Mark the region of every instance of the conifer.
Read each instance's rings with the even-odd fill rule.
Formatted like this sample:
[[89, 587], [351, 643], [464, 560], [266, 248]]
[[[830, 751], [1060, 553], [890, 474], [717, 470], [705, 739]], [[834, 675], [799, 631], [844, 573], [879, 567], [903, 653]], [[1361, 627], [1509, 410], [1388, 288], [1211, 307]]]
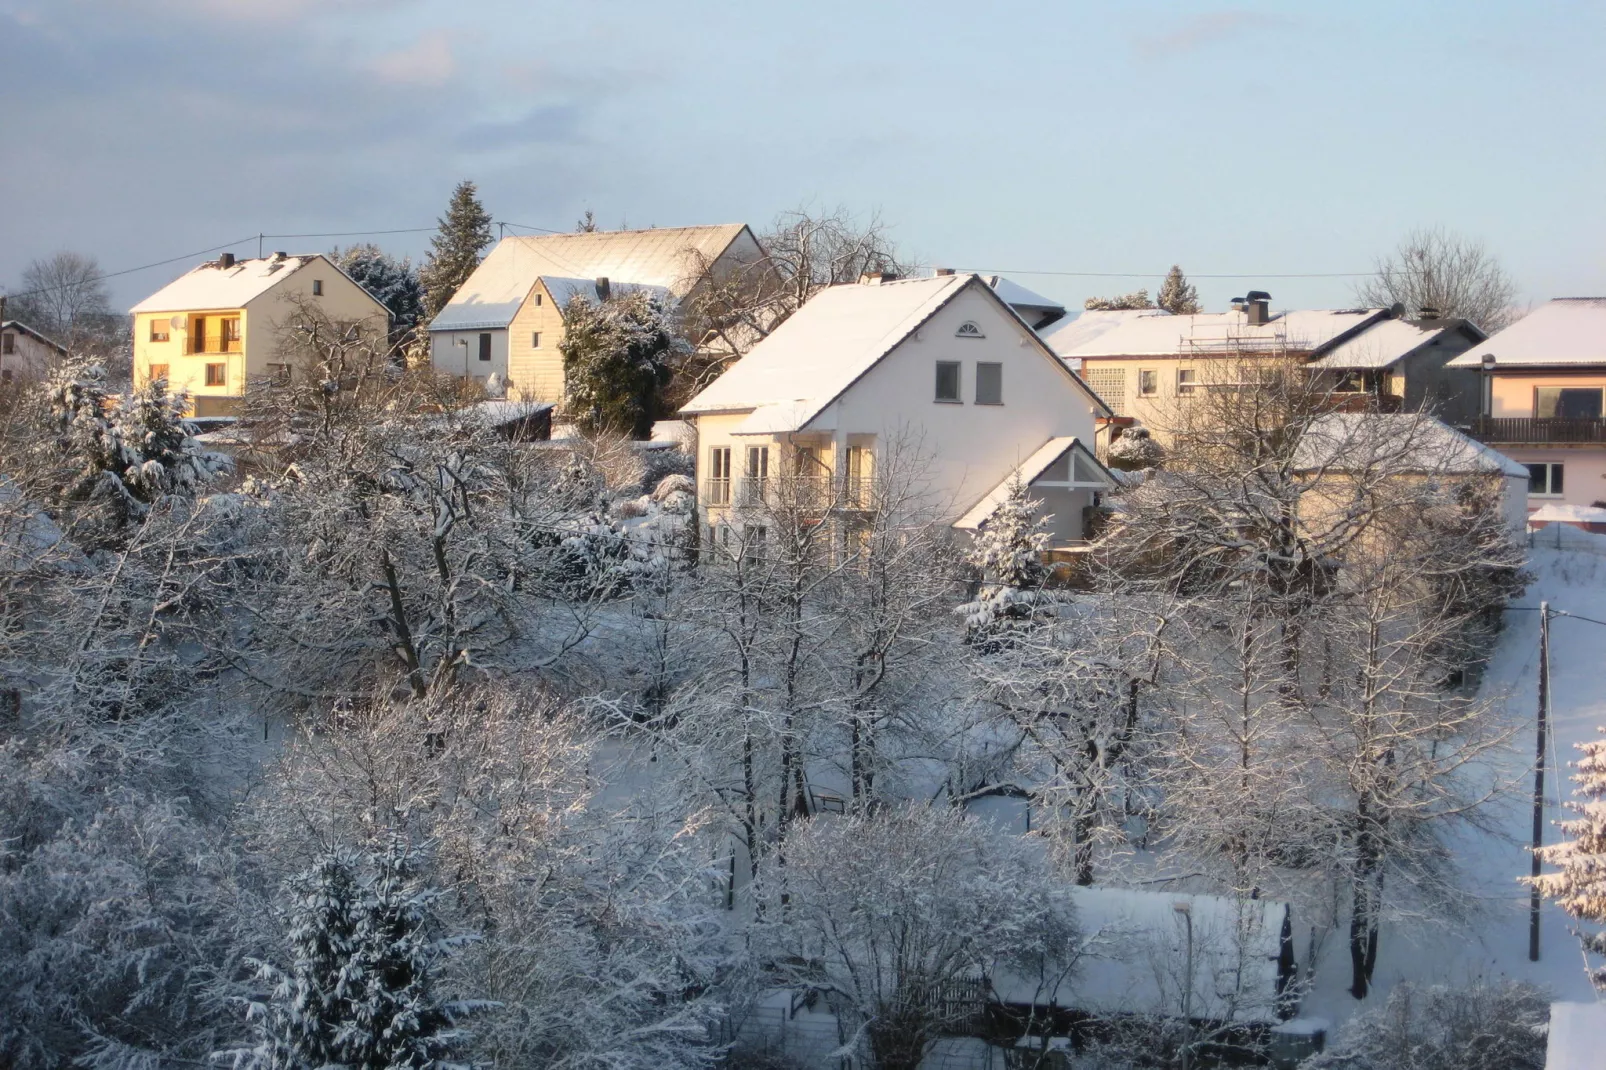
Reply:
[[1198, 298], [1197, 288], [1188, 281], [1179, 265], [1173, 265], [1164, 279], [1156, 301], [1157, 307], [1177, 315], [1190, 315], [1200, 313], [1201, 307]]
[[465, 180], [456, 187], [446, 214], [438, 220], [438, 232], [432, 240], [430, 253], [420, 275], [424, 290], [425, 320], [433, 320], [479, 264], [482, 252], [492, 243], [491, 217], [478, 198], [475, 183]]
[[[1559, 871], [1526, 880], [1544, 896], [1553, 900], [1573, 918], [1598, 928], [1576, 931], [1587, 955], [1606, 957], [1606, 734], [1600, 738], [1576, 745], [1585, 755], [1573, 765], [1579, 771], [1572, 777], [1585, 801], [1565, 804], [1579, 817], [1557, 823], [1570, 839], [1536, 849], [1543, 862], [1559, 867]], [[1606, 965], [1589, 964], [1588, 975], [1597, 989], [1606, 992]]]

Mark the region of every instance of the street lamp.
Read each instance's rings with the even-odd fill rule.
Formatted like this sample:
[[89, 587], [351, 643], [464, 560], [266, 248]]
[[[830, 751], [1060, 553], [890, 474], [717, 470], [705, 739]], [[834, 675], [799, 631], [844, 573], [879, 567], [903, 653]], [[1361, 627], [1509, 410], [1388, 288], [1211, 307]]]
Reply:
[[1492, 352], [1486, 351], [1483, 355], [1481, 361], [1481, 368], [1483, 373], [1482, 386], [1482, 414], [1485, 419], [1492, 417], [1492, 378], [1496, 365], [1496, 355]]
[[[1173, 910], [1182, 916], [1186, 925], [1186, 945], [1185, 976], [1182, 1011], [1185, 1029], [1191, 1030], [1191, 1003], [1194, 969], [1194, 943], [1190, 902], [1186, 900], [1174, 900], [1172, 906]], [[1187, 1070], [1191, 1062], [1191, 1040], [1189, 1046], [1185, 1047], [1183, 1053], [1183, 1070]]]

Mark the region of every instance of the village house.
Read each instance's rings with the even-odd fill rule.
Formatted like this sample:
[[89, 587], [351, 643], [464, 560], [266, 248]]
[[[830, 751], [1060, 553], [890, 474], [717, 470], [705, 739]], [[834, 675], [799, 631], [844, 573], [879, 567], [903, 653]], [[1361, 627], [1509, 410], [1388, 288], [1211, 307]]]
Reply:
[[1096, 418], [1109, 415], [1107, 407], [1045, 344], [1007, 301], [979, 275], [946, 272], [930, 278], [894, 280], [878, 275], [820, 292], [681, 410], [696, 427], [699, 498], [712, 540], [723, 541], [776, 494], [805, 485], [846, 514], [869, 506], [892, 451], [906, 464], [916, 456], [921, 488], [934, 509], [964, 531], [984, 524], [1018, 478], [1043, 505], [1056, 546], [1072, 547], [1086, 537], [1085, 513], [1115, 481], [1091, 453]]
[[1481, 411], [1471, 427], [1472, 434], [1524, 464], [1530, 473], [1529, 500], [1534, 509], [1550, 504], [1584, 507], [1606, 507], [1606, 422], [1603, 418], [1603, 392], [1606, 388], [1606, 298], [1561, 298], [1550, 301], [1451, 361], [1452, 368], [1483, 376]]
[[437, 371], [484, 382], [494, 374], [506, 383], [509, 396], [540, 402], [561, 403], [565, 392], [563, 362], [559, 347], [564, 331], [564, 310], [573, 297], [600, 302], [625, 287], [651, 289], [678, 304], [692, 299], [709, 277], [757, 262], [765, 255], [749, 229], [743, 224], [508, 237], [502, 238], [429, 325], [431, 363]]
[[133, 307], [133, 372], [135, 386], [165, 378], [174, 391], [188, 390], [194, 417], [233, 416], [252, 378], [290, 376], [293, 368], [282, 333], [301, 314], [311, 309], [330, 322], [360, 324], [382, 342], [388, 332], [389, 315], [385, 307], [327, 258], [317, 254], [292, 256], [279, 252], [265, 258], [238, 260], [229, 253], [195, 268]]
[[1271, 311], [1269, 294], [1252, 290], [1228, 312], [1172, 315], [1156, 309], [1088, 313], [1045, 330], [1045, 339], [1115, 411], [1112, 429], [1143, 425], [1163, 444], [1178, 422], [1179, 407], [1202, 391], [1245, 388], [1254, 384], [1241, 381], [1257, 362], [1299, 361], [1311, 369], [1316, 383], [1332, 390], [1339, 399], [1354, 395], [1352, 406], [1385, 411], [1431, 411], [1452, 423], [1467, 424], [1476, 414], [1476, 379], [1449, 362], [1485, 337], [1476, 326], [1465, 320], [1440, 318], [1434, 313], [1408, 321], [1400, 308]]
[[0, 382], [43, 379], [48, 375], [53, 364], [67, 353], [66, 348], [25, 324], [15, 320], [0, 322]]

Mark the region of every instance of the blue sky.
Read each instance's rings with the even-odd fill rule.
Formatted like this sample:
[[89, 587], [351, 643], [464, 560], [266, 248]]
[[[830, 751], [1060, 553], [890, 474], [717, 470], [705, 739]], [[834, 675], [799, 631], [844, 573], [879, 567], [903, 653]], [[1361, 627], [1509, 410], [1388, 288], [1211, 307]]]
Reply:
[[[1350, 278], [1277, 279], [1274, 274], [1363, 271], [1412, 226], [1441, 225], [1487, 242], [1529, 300], [1606, 291], [1606, 4], [1595, 3], [1362, 2], [1221, 7], [1187, 3], [699, 2], [476, 0], [1, 0], [0, 283], [14, 283], [26, 261], [64, 247], [91, 254], [112, 271], [254, 235], [431, 226], [457, 178], [473, 177], [496, 219], [565, 230], [589, 206], [607, 227], [747, 221], [757, 226], [800, 202], [878, 212], [923, 263], [1010, 272], [1022, 283], [1067, 301], [1156, 283], [1172, 261], [1194, 274], [1253, 273], [1254, 279], [1196, 279], [1209, 308], [1257, 284], [1281, 307], [1344, 305]], [[114, 299], [125, 307], [189, 266], [181, 263], [112, 280]], [[421, 253], [427, 234], [375, 238], [398, 253]], [[283, 239], [268, 248], [322, 250], [338, 239]], [[1136, 279], [1031, 274], [1027, 271], [1143, 273]]]

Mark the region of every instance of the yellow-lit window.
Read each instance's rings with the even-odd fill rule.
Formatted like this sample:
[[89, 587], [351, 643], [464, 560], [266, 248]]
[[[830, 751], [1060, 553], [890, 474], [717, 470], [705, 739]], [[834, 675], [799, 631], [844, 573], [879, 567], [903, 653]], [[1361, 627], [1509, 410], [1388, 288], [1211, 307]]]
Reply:
[[166, 380], [169, 378], [169, 365], [165, 364], [153, 364], [149, 365], [148, 381], [154, 382], [159, 379]]
[[239, 317], [228, 317], [221, 320], [221, 330], [222, 352], [240, 352], [241, 322]]
[[227, 386], [226, 363], [208, 363], [205, 367], [205, 385], [210, 386]]
[[168, 321], [154, 318], [150, 321], [149, 336], [149, 342], [168, 342], [170, 337]]

